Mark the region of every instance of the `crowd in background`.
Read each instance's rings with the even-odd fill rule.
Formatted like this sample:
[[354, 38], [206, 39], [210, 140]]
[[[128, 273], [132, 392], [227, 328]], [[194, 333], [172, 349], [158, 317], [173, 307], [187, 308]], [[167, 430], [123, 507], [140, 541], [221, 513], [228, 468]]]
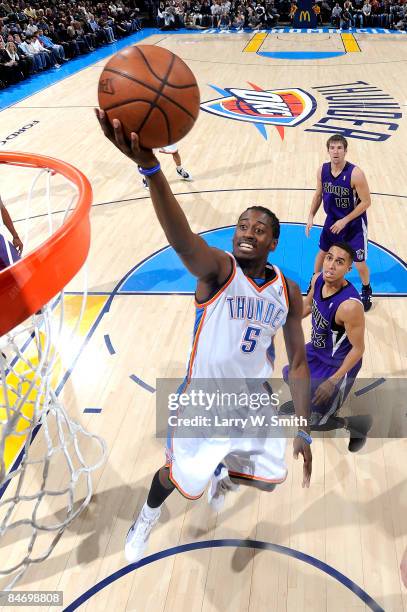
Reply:
[[140, 0], [114, 0], [110, 3], [93, 0], [59, 2], [58, 0], [0, 0], [0, 88], [17, 83], [31, 75], [52, 68], [59, 68], [64, 63], [80, 55], [88, 53], [101, 46], [110, 44], [121, 38], [141, 29]]
[[[299, 9], [296, 0], [168, 0], [159, 2], [156, 23], [161, 29], [172, 29], [183, 28], [200, 29], [213, 28], [242, 30], [247, 29], [251, 30], [268, 29], [281, 24], [288, 24], [293, 22], [296, 13]], [[315, 14], [318, 26], [324, 24], [345, 29], [352, 27], [380, 27], [406, 30], [407, 4], [404, 0], [342, 0], [338, 2], [331, 0], [315, 0], [312, 9]]]
[[[242, 30], [268, 29], [279, 25], [292, 23], [298, 9], [297, 0], [166, 0], [159, 2], [155, 0], [113, 0], [109, 3], [95, 0], [65, 0], [0, 0], [0, 89], [20, 81], [33, 74], [52, 68], [59, 68], [62, 64], [79, 55], [91, 52], [98, 47], [113, 43], [117, 40], [141, 29], [143, 19], [150, 25], [165, 29], [189, 28], [194, 29], [216, 28]], [[318, 25], [330, 25], [347, 29], [351, 27], [380, 27], [403, 30], [407, 30], [407, 0], [314, 0], [313, 10], [316, 16]]]

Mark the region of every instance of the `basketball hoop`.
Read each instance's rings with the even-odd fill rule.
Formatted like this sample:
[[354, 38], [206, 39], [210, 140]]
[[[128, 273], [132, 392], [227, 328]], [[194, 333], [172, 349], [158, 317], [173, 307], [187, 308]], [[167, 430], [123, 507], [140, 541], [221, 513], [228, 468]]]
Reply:
[[[105, 456], [105, 443], [101, 438], [88, 432], [77, 422], [71, 419], [59, 397], [58, 389], [62, 389], [64, 348], [74, 341], [85, 309], [87, 292], [86, 261], [90, 243], [89, 213], [93, 194], [88, 179], [76, 168], [57, 159], [33, 154], [2, 152], [0, 156], [0, 169], [12, 172], [13, 185], [27, 184], [28, 195], [24, 217], [24, 256], [13, 262], [10, 245], [0, 217], [0, 237], [4, 242], [10, 265], [0, 272], [0, 539], [3, 561], [0, 570], [1, 590], [11, 590], [30, 565], [44, 560], [49, 556], [65, 529], [89, 503], [92, 495], [91, 473], [103, 463]], [[84, 287], [73, 316], [67, 319], [67, 299], [64, 288], [83, 267]], [[17, 175], [25, 169], [34, 175], [21, 180]], [[51, 197], [51, 184], [57, 181], [57, 195]]]
[[0, 153], [0, 163], [35, 168], [42, 168], [49, 172], [59, 173], [78, 187], [78, 199], [76, 207], [60, 228], [49, 236], [41, 246], [11, 266], [0, 272], [0, 337], [36, 312], [65, 286], [80, 269], [86, 260], [90, 243], [90, 231], [89, 214], [92, 196], [91, 184], [82, 173], [74, 167], [59, 160], [39, 155], [19, 153]]

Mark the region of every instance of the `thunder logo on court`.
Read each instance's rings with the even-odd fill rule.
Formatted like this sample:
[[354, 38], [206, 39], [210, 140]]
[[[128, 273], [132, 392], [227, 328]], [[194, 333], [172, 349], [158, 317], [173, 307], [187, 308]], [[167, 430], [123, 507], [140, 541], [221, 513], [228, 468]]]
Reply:
[[298, 88], [291, 88], [271, 90], [264, 90], [250, 82], [251, 89], [228, 88], [222, 89], [212, 85], [210, 86], [223, 96], [201, 104], [201, 109], [212, 114], [239, 121], [251, 123], [259, 130], [263, 137], [267, 140], [266, 126], [273, 126], [277, 128], [282, 138], [284, 138], [284, 128], [296, 126], [310, 117], [316, 109], [315, 99], [303, 90]]

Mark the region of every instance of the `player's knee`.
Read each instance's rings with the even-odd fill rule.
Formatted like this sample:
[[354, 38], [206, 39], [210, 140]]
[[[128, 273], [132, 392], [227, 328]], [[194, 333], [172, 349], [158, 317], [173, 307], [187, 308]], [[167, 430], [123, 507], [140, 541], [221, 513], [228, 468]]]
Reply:
[[172, 482], [169, 475], [169, 467], [167, 466], [162, 466], [157, 473], [160, 484], [167, 489], [171, 489], [175, 488], [175, 486]]

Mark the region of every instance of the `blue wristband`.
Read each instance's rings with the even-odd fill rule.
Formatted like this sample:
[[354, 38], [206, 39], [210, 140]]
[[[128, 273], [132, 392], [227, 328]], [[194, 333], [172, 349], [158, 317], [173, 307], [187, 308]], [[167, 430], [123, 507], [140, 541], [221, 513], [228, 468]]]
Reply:
[[138, 171], [144, 176], [151, 176], [155, 174], [161, 170], [161, 167], [159, 162], [157, 165], [151, 168], [143, 168], [140, 166], [138, 166]]
[[303, 439], [310, 445], [312, 444], [312, 437], [304, 431], [302, 430], [298, 430], [296, 437], [299, 437]]

